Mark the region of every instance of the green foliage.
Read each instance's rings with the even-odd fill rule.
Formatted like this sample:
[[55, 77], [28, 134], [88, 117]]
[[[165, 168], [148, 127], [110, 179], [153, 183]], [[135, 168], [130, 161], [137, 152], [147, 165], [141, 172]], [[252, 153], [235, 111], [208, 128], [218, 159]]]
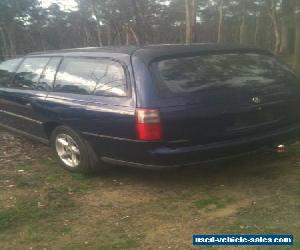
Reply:
[[[163, 43], [184, 43], [185, 29], [185, 9], [184, 0], [82, 0], [77, 0], [78, 6], [72, 10], [63, 9], [60, 5], [54, 3], [47, 8], [42, 8], [37, 0], [0, 0], [0, 58], [14, 56], [18, 54], [23, 54], [33, 51], [91, 46], [136, 44], [145, 42], [150, 44]], [[282, 0], [258, 0], [254, 1], [248, 0], [235, 1], [231, 0], [224, 0], [222, 21], [220, 17], [220, 0], [196, 0], [196, 7], [197, 24], [193, 30], [196, 42], [217, 42], [219, 22], [223, 22], [222, 29], [222, 42], [230, 44], [239, 43], [274, 50], [276, 42], [275, 35], [274, 20], [277, 20], [278, 30], [283, 32], [286, 18], [284, 12], [287, 8], [285, 3], [289, 3], [288, 9], [295, 8], [299, 1], [293, 0], [286, 1]], [[295, 21], [289, 21], [287, 25], [288, 29], [290, 49], [289, 53], [298, 53], [300, 45], [296, 36]], [[289, 20], [294, 20], [294, 15], [288, 15]], [[272, 15], [272, 2], [275, 7], [275, 11]]]

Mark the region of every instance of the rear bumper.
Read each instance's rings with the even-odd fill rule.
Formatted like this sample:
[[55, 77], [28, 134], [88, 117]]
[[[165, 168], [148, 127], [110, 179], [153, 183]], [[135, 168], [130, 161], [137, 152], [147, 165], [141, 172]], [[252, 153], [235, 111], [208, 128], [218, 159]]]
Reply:
[[121, 157], [117, 157], [117, 154], [102, 156], [101, 159], [105, 162], [118, 165], [124, 165], [133, 167], [150, 168], [166, 168], [196, 165], [203, 162], [208, 162], [221, 160], [235, 157], [254, 152], [266, 147], [273, 147], [279, 144], [291, 143], [297, 141], [300, 135], [300, 125], [296, 125], [281, 129], [280, 129], [263, 134], [249, 137], [244, 137], [230, 141], [226, 141], [204, 145], [199, 145], [175, 148], [171, 148], [163, 145], [147, 145], [145, 142], [142, 146], [140, 142], [132, 142], [131, 146], [126, 148], [125, 152], [131, 152], [128, 154], [121, 154]]
[[101, 160], [106, 163], [113, 164], [111, 165], [126, 166], [135, 168], [148, 169], [158, 169], [156, 170], [163, 169], [167, 169], [185, 167], [190, 167], [202, 164], [205, 164], [226, 161], [224, 160], [234, 159], [251, 154], [257, 153], [263, 149], [263, 148], [257, 150], [243, 153], [230, 155], [213, 159], [208, 160], [202, 159], [195, 162], [187, 162], [179, 164], [166, 165], [152, 164], [134, 162], [121, 160], [116, 159], [108, 157], [101, 157]]

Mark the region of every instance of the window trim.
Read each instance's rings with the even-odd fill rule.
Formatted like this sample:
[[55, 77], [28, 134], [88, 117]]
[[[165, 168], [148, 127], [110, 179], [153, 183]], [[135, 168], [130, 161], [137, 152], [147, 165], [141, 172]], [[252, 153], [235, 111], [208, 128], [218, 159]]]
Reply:
[[[86, 96], [91, 96], [103, 98], [119, 98], [128, 99], [132, 97], [131, 82], [130, 74], [126, 63], [122, 61], [112, 57], [101, 57], [81, 56], [63, 56], [63, 58], [60, 63], [57, 70], [55, 77], [55, 79], [52, 85], [52, 89], [51, 92], [54, 93], [59, 93], [64, 94], [62, 93], [69, 94], [74, 94]], [[61, 71], [64, 60], [69, 58], [78, 59], [85, 59], [100, 60], [98, 61], [105, 60], [119, 63], [122, 67], [124, 71], [125, 75], [125, 79], [126, 95], [122, 96], [112, 95], [106, 95], [86, 94], [82, 94], [67, 92], [58, 91], [54, 91], [56, 85], [58, 72], [59, 73]]]
[[[40, 75], [38, 82], [39, 83], [47, 68], [53, 58], [59, 58], [59, 61], [57, 65], [53, 80], [51, 84], [47, 84], [47, 90], [45, 91], [50, 92], [52, 89], [53, 91], [55, 80], [56, 82], [56, 77], [61, 64], [64, 58], [63, 56], [51, 56], [48, 62], [44, 68], [41, 74]], [[35, 57], [31, 57], [29, 58], [33, 58]]]

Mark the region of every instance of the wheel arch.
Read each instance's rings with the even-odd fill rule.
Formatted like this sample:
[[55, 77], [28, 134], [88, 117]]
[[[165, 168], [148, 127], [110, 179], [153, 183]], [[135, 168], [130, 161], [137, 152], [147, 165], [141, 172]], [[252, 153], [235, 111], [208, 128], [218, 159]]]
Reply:
[[51, 137], [52, 132], [58, 127], [61, 126], [65, 125], [64, 124], [57, 122], [52, 121], [44, 123], [44, 131], [48, 139], [52, 138]]

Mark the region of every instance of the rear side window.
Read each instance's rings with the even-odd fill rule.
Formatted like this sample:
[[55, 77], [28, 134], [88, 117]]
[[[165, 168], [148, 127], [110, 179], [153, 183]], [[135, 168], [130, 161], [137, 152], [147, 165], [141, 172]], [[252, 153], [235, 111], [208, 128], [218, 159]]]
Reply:
[[68, 58], [63, 61], [59, 71], [57, 75], [55, 84], [54, 91], [61, 92], [65, 92], [79, 94], [84, 94], [106, 96], [127, 96], [126, 75], [123, 66], [119, 63], [111, 60], [105, 59], [74, 58]]
[[257, 54], [244, 54], [232, 53], [230, 54], [217, 54], [188, 57], [181, 57], [155, 62], [153, 66], [156, 72], [158, 79], [157, 81], [160, 92], [166, 94], [187, 94], [205, 90], [212, 88], [231, 87], [242, 87], [252, 85], [256, 85], [260, 87], [263, 85], [278, 84], [282, 84], [286, 81], [296, 78], [295, 74], [286, 66], [282, 64], [274, 58], [270, 56]]
[[44, 69], [48, 62], [49, 62], [50, 58], [38, 57], [36, 58], [27, 58], [23, 61], [21, 65], [17, 71], [14, 82], [12, 86], [12, 87], [26, 89], [43, 90], [47, 90], [46, 86], [43, 84], [39, 84], [39, 80]]
[[22, 60], [21, 58], [17, 59], [14, 59], [5, 61], [1, 63], [0, 64], [0, 87], [8, 87], [10, 82], [17, 67]]

